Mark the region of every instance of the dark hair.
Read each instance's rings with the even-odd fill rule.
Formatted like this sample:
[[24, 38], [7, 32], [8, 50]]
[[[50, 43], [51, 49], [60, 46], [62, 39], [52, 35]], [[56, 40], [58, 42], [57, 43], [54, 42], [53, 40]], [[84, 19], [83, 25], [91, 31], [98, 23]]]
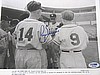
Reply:
[[41, 3], [40, 2], [32, 1], [28, 3], [27, 6], [27, 10], [31, 11], [29, 12], [35, 11], [39, 9], [43, 9], [41, 7]]
[[70, 10], [66, 10], [62, 12], [62, 18], [69, 21], [72, 21], [74, 17], [74, 12], [73, 12]]

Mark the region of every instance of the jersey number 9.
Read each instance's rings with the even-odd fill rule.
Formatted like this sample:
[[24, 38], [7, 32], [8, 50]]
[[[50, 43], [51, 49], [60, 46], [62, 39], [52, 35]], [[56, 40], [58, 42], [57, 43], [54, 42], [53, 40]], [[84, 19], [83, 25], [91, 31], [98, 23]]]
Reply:
[[74, 33], [73, 32], [70, 36], [71, 41], [72, 40], [71, 44], [75, 46], [80, 44], [80, 42], [78, 34]]

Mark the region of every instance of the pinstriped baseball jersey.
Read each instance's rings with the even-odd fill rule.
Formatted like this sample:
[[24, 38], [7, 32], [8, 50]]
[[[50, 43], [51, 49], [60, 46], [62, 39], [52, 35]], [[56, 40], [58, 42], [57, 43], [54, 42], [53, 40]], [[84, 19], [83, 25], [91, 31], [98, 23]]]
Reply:
[[40, 34], [45, 34], [43, 33], [47, 34], [47, 30], [48, 31], [45, 24], [37, 20], [33, 19], [26, 19], [24, 20], [18, 24], [15, 30], [15, 32], [14, 32], [17, 37], [17, 46], [21, 46], [27, 48], [33, 48], [33, 47], [37, 49], [42, 49], [42, 43], [47, 42], [49, 42], [44, 40], [46, 38], [43, 38], [47, 36], [43, 36]]
[[62, 29], [59, 29], [59, 33], [58, 31], [54, 39], [54, 41], [55, 43], [60, 45], [60, 49], [63, 50], [68, 50], [66, 51], [70, 50], [77, 51], [78, 50], [82, 50], [86, 48], [87, 46], [88, 41], [88, 37], [86, 33], [82, 27], [80, 26], [75, 25], [77, 24], [72, 24], [68, 25], [65, 25], [60, 28]]

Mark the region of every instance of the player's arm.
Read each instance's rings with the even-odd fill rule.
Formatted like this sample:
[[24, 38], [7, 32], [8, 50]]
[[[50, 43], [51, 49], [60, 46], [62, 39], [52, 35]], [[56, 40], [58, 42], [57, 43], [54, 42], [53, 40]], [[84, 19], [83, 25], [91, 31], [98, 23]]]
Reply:
[[12, 40], [15, 40], [15, 45], [16, 43], [18, 31], [18, 28], [21, 23], [22, 22], [18, 23], [12, 35], [14, 39]]
[[[84, 29], [85, 28], [79, 27], [80, 34], [82, 37], [82, 44], [84, 44], [83, 50], [84, 49], [87, 47], [87, 46], [89, 42], [89, 39], [87, 34]], [[80, 41], [81, 41], [81, 40], [80, 39]]]
[[17, 28], [16, 28], [12, 35], [15, 45], [16, 44], [17, 36]]
[[84, 36], [84, 38], [87, 44], [89, 43], [89, 38], [85, 30], [83, 29], [85, 28], [80, 27], [80, 31], [81, 31], [83, 32], [79, 32]]
[[[52, 50], [56, 50], [56, 51], [60, 49], [60, 47], [59, 47], [61, 43], [60, 38], [61, 34], [60, 36], [60, 32], [57, 32], [55, 35], [54, 39], [52, 41], [52, 46], [54, 49]], [[55, 55], [54, 52], [54, 51], [52, 51], [53, 53], [51, 54]], [[60, 52], [60, 51], [59, 50], [59, 52]]]
[[49, 34], [49, 28], [44, 24], [43, 24], [39, 27], [38, 34], [40, 43], [41, 42], [44, 48], [45, 47], [46, 48], [49, 43], [50, 43], [52, 39], [51, 34]]
[[45, 43], [49, 43], [52, 39], [50, 32], [48, 27], [44, 24], [43, 26], [42, 24], [39, 31], [40, 41], [42, 44]]
[[59, 30], [61, 29], [57, 30], [59, 32], [56, 32], [54, 39], [53, 38], [52, 42], [59, 46], [61, 42], [60, 39], [60, 35], [61, 37]]

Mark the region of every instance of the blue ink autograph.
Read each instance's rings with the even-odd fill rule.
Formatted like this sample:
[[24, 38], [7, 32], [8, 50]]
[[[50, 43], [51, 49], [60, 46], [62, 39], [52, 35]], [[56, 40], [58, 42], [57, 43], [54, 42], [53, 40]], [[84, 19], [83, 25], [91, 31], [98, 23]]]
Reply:
[[42, 42], [46, 42], [46, 40], [48, 36], [56, 33], [60, 31], [58, 30], [53, 31], [55, 32], [51, 32], [49, 28], [46, 26], [42, 25], [40, 28], [40, 36], [44, 37], [44, 41]]
[[49, 28], [44, 26], [43, 24], [40, 29], [40, 36], [47, 36], [51, 34], [55, 34], [55, 33], [60, 31], [58, 30], [54, 30], [56, 31], [51, 32]]

